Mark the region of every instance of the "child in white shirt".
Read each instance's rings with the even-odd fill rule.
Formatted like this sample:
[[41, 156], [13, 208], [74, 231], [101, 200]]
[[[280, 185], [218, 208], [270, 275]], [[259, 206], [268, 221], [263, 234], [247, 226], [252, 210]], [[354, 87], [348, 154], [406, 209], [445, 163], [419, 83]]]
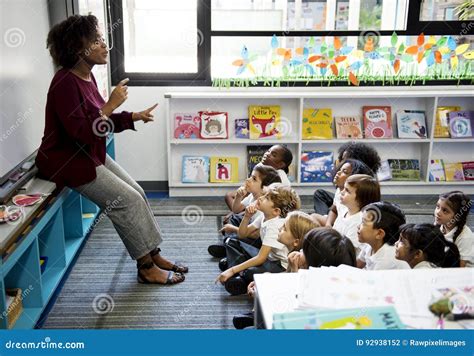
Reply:
[[439, 227], [429, 224], [406, 224], [401, 226], [399, 238], [395, 245], [396, 249], [396, 258], [407, 262], [412, 269], [425, 268], [454, 267], [459, 267], [460, 263], [460, 257], [459, 252], [455, 244], [446, 240]]
[[398, 239], [399, 235], [399, 228], [406, 222], [404, 213], [396, 205], [386, 202], [377, 202], [365, 206], [362, 211], [362, 221], [358, 228], [358, 239], [360, 243], [366, 244], [361, 250], [358, 257], [358, 267], [368, 270], [403, 269], [409, 269], [410, 267], [407, 262], [395, 258], [395, 243]]
[[341, 192], [341, 204], [347, 207], [347, 211], [344, 215], [339, 215], [334, 223], [333, 228], [343, 235], [349, 238], [355, 247], [357, 255], [360, 252], [361, 244], [358, 239], [358, 227], [362, 220], [362, 214], [361, 209], [368, 204], [375, 202], [380, 201], [380, 187], [378, 182], [375, 178], [368, 175], [357, 174], [348, 177]]
[[[280, 184], [269, 188], [267, 193], [258, 199], [257, 204], [248, 206], [238, 231], [239, 238], [253, 235], [259, 231], [262, 241], [261, 250], [237, 240], [229, 239], [226, 243], [228, 269], [221, 273], [216, 280], [222, 283], [230, 294], [234, 295], [246, 293], [248, 284], [253, 280], [253, 275], [257, 273], [285, 271], [288, 266], [287, 256], [289, 251], [287, 247], [278, 241], [279, 230], [284, 223], [284, 219], [289, 212], [300, 208], [300, 199], [294, 190]], [[258, 209], [264, 214], [249, 225], [250, 219]]]
[[458, 248], [461, 258], [460, 267], [474, 267], [474, 234], [466, 224], [469, 213], [472, 203], [469, 197], [461, 191], [452, 191], [439, 196], [435, 211], [435, 220], [434, 224], [440, 226], [441, 231], [447, 240], [455, 243]]

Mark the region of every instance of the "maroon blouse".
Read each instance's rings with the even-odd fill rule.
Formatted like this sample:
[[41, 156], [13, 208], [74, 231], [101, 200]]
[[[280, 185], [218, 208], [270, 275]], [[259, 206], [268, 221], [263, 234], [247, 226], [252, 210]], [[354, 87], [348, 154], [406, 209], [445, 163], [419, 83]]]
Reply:
[[96, 177], [96, 167], [105, 163], [106, 151], [106, 135], [102, 132], [105, 125], [113, 132], [120, 132], [127, 129], [135, 130], [131, 112], [123, 112], [111, 115], [109, 121], [103, 122], [97, 121], [100, 116], [99, 110], [105, 103], [98, 90], [95, 78], [91, 73], [92, 81], [84, 81], [66, 69], [60, 69], [53, 78], [48, 92], [45, 117], [45, 126], [44, 135], [36, 159], [36, 164], [39, 170], [39, 177], [55, 182], [60, 187], [76, 187], [93, 181]]

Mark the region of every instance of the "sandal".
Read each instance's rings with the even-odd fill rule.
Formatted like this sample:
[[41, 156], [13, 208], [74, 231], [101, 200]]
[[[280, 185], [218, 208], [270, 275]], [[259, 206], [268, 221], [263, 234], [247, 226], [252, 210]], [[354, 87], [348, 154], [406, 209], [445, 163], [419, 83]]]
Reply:
[[[171, 271], [169, 271], [166, 282], [165, 283], [157, 282], [153, 282], [147, 279], [141, 272], [144, 269], [149, 269], [156, 265], [151, 261], [143, 263], [140, 265], [137, 261], [137, 279], [138, 283], [145, 284], [162, 284], [167, 285], [180, 283], [184, 281], [185, 280], [185, 276], [180, 273], [174, 273]], [[174, 277], [178, 277], [175, 280]]]
[[[182, 273], [180, 274], [186, 273], [190, 270], [189, 269], [188, 267], [183, 265], [179, 262], [174, 262], [171, 268], [165, 268], [158, 265], [157, 266], [162, 269], [172, 271], [176, 273]], [[160, 253], [162, 249], [158, 248], [153, 249], [155, 250], [150, 251], [150, 254], [152, 257]]]

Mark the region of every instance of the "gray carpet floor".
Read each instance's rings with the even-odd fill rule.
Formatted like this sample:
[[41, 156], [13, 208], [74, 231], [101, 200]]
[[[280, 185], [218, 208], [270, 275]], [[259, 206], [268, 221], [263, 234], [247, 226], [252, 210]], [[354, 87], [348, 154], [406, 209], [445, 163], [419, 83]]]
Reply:
[[[164, 241], [162, 245], [163, 254], [173, 260], [178, 259], [188, 265], [190, 270], [184, 283], [170, 286], [144, 285], [136, 283], [136, 268], [109, 220], [104, 219], [95, 227], [62, 289], [42, 328], [75, 329], [79, 328], [134, 329], [219, 329], [232, 328], [232, 315], [250, 311], [254, 303], [245, 296], [231, 297], [221, 285], [217, 285], [213, 282], [220, 272], [217, 265], [217, 260], [208, 255], [206, 246], [217, 241], [218, 237], [217, 230], [226, 211], [222, 199], [174, 199], [150, 199], [151, 204], [164, 235]], [[399, 203], [407, 214], [407, 222], [431, 222], [436, 197], [397, 197], [389, 200]], [[312, 197], [303, 197], [303, 210], [312, 211]], [[471, 213], [468, 225], [474, 229], [474, 218]]]

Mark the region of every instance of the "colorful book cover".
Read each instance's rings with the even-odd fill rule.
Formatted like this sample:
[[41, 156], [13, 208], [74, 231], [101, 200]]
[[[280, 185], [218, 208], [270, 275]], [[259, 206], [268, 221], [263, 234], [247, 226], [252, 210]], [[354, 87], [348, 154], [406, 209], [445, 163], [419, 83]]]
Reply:
[[308, 108], [303, 110], [302, 136], [303, 140], [324, 139], [333, 139], [332, 111], [330, 108], [324, 108], [320, 109], [316, 108]]
[[460, 106], [441, 106], [437, 107], [436, 114], [434, 132], [434, 138], [450, 138], [449, 123], [449, 115], [448, 117], [449, 112], [462, 110]]
[[391, 106], [363, 106], [363, 113], [365, 133], [365, 137], [368, 138], [380, 139], [381, 138], [393, 138], [392, 125]]
[[334, 167], [333, 162], [333, 152], [317, 151], [308, 151], [302, 152], [301, 159], [301, 182], [332, 182], [332, 175]]
[[205, 156], [183, 156], [182, 161], [182, 183], [207, 183], [209, 180], [209, 157]]
[[197, 114], [187, 113], [177, 113], [174, 117], [175, 128], [174, 131], [174, 138], [181, 139], [195, 139], [199, 138], [200, 126], [200, 118]]
[[401, 321], [398, 314], [393, 306], [387, 306], [383, 307], [368, 307], [361, 309], [350, 309], [327, 310], [318, 309], [274, 314], [273, 329], [350, 329], [354, 330], [367, 329], [404, 329], [405, 325]]
[[388, 160], [392, 174], [392, 180], [397, 181], [420, 181], [420, 171], [419, 160], [413, 159], [390, 159]]
[[356, 139], [363, 138], [362, 127], [361, 121], [360, 117], [349, 117], [336, 117], [335, 122], [336, 132], [337, 138], [346, 139]]
[[210, 157], [210, 183], [234, 183], [238, 182], [238, 157]]
[[387, 160], [382, 160], [381, 163], [381, 165], [378, 171], [377, 172], [377, 179], [380, 181], [385, 181], [390, 180], [392, 179], [392, 175], [391, 171], [390, 166]]
[[398, 132], [398, 138], [420, 138], [427, 139], [427, 130], [425, 112], [423, 111], [405, 110], [403, 111], [399, 111], [396, 113]]
[[222, 112], [202, 111], [198, 113], [200, 114], [201, 124], [200, 137], [203, 139], [224, 139], [228, 138], [228, 112]]
[[234, 121], [235, 127], [235, 137], [237, 138], [248, 139], [249, 137], [249, 122], [248, 118], [243, 118], [245, 119], [237, 119]]
[[444, 163], [444, 167], [445, 171], [446, 181], [464, 181], [463, 165], [459, 162], [455, 163]]
[[469, 180], [470, 181], [474, 180], [474, 161], [471, 161], [467, 162], [462, 162], [464, 177], [465, 180]]
[[249, 106], [249, 119], [250, 139], [273, 138], [281, 139], [281, 133], [277, 130], [280, 126], [280, 106]]
[[446, 181], [446, 178], [444, 168], [444, 164], [442, 159], [432, 159], [431, 161], [430, 159], [429, 170], [429, 181], [435, 182], [440, 181]]
[[248, 178], [253, 170], [253, 169], [257, 164], [261, 162], [263, 155], [273, 146], [265, 145], [259, 145], [257, 146], [253, 145], [251, 146], [247, 146], [247, 176]]
[[451, 138], [468, 138], [473, 137], [472, 125], [474, 120], [474, 111], [456, 111], [454, 112], [449, 112], [448, 117], [449, 115], [449, 126]]

